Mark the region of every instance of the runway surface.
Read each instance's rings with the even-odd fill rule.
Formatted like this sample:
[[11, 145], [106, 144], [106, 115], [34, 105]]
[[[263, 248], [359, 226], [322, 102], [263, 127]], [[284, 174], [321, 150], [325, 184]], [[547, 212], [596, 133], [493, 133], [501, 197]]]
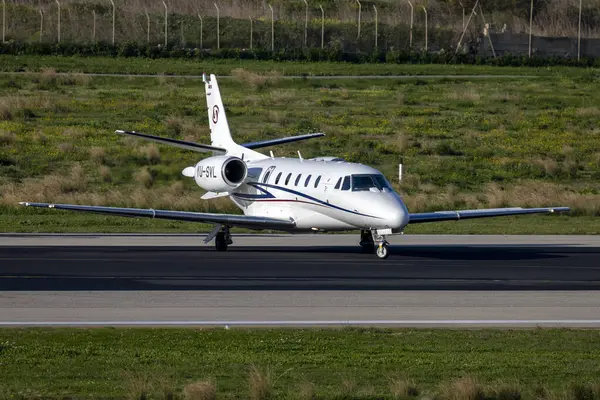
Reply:
[[600, 236], [447, 236], [409, 235], [394, 237], [390, 259], [378, 260], [374, 255], [361, 253], [356, 237], [345, 235], [237, 235], [233, 246], [225, 253], [214, 251], [212, 246], [201, 244], [202, 235], [0, 235], [0, 324], [42, 323], [97, 324], [103, 325], [231, 323], [275, 324], [300, 323], [311, 325], [348, 322], [381, 325], [458, 325], [525, 326], [539, 325], [600, 326]]

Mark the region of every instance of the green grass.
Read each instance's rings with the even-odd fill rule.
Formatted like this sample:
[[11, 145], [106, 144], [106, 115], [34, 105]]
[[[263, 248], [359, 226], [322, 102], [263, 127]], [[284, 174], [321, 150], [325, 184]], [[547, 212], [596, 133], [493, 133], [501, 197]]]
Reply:
[[[295, 157], [299, 148], [305, 158], [321, 155], [334, 155], [379, 168], [394, 183], [412, 212], [446, 209], [513, 206], [571, 206], [576, 219], [538, 217], [411, 227], [410, 232], [519, 233], [597, 233], [600, 226], [600, 135], [597, 127], [600, 99], [600, 83], [589, 70], [561, 70], [543, 79], [491, 79], [487, 80], [431, 79], [388, 80], [366, 79], [279, 79], [277, 73], [266, 83], [252, 73], [220, 82], [234, 138], [241, 143], [321, 130], [328, 135], [324, 138], [272, 148], [277, 156]], [[113, 133], [115, 129], [126, 129], [208, 143], [204, 90], [199, 80], [156, 77], [90, 77], [77, 74], [60, 75], [49, 70], [37, 75], [0, 76], [0, 210], [3, 231], [94, 231], [202, 229], [206, 227], [149, 221], [121, 222], [98, 216], [68, 216], [44, 210], [34, 212], [15, 209], [17, 201], [42, 201], [191, 210], [217, 212], [237, 212], [227, 200], [204, 201], [199, 198], [202, 192], [193, 182], [181, 176], [181, 170], [199, 160], [199, 154], [123, 138]], [[305, 64], [333, 72], [338, 73], [333, 64]], [[397, 182], [397, 163], [404, 162], [404, 180]], [[486, 68], [464, 67], [467, 74], [485, 73]], [[112, 60], [116, 67], [126, 65], [128, 60]]]
[[169, 388], [178, 396], [183, 385], [197, 380], [212, 379], [216, 382], [219, 399], [249, 398], [247, 375], [251, 365], [270, 370], [274, 377], [274, 399], [298, 398], [299, 387], [311, 382], [319, 399], [345, 398], [391, 399], [390, 378], [409, 378], [425, 396], [443, 392], [440, 385], [461, 377], [470, 376], [480, 381], [486, 389], [502, 382], [511, 382], [521, 388], [523, 398], [539, 398], [533, 394], [543, 388], [558, 396], [563, 390], [570, 391], [574, 384], [598, 382], [600, 351], [599, 333], [595, 330], [377, 330], [348, 329], [332, 330], [268, 329], [262, 330], [224, 329], [100, 329], [0, 329], [0, 386], [4, 396], [12, 398], [139, 398], [140, 386], [147, 382], [155, 386], [149, 390], [150, 398], [167, 398], [159, 390]]

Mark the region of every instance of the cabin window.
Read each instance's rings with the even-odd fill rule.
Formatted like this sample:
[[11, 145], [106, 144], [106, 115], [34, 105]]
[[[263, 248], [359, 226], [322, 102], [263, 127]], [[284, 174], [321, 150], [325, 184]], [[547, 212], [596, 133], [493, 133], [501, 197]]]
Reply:
[[307, 187], [310, 181], [311, 177], [311, 175], [308, 175], [308, 176], [305, 181], [305, 187]]
[[335, 189], [339, 189], [342, 181], [342, 178], [340, 177], [337, 182], [335, 186]]
[[321, 179], [321, 176], [318, 176], [315, 182], [314, 186], [316, 189]]
[[292, 173], [289, 173], [285, 180], [285, 185], [287, 186], [289, 182], [292, 175]]
[[341, 188], [341, 190], [346, 191], [350, 190], [351, 186], [350, 176], [345, 176]]
[[298, 182], [299, 183], [301, 178], [301, 174], [299, 174], [296, 179], [295, 182], [295, 186], [298, 186]]
[[282, 172], [280, 172], [277, 176], [275, 182], [276, 186], [278, 184], [280, 179], [282, 175]]

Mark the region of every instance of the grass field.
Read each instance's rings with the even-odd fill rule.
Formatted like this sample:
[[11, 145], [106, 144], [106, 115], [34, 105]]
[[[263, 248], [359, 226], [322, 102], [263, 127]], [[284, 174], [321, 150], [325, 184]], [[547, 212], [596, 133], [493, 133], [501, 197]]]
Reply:
[[595, 69], [583, 69], [575, 67], [508, 67], [457, 65], [385, 64], [361, 64], [325, 62], [314, 63], [302, 62], [284, 62], [225, 59], [202, 61], [179, 59], [162, 59], [95, 57], [34, 56], [28, 55], [12, 56], [0, 55], [0, 71], [9, 72], [25, 71], [38, 72], [50, 67], [59, 72], [114, 73], [135, 74], [199, 75], [204, 71], [220, 75], [230, 75], [233, 69], [242, 68], [256, 72], [265, 72], [276, 71], [282, 75], [305, 75], [323, 76], [356, 75], [419, 75], [453, 74], [464, 75], [479, 74], [502, 75], [530, 75], [554, 77], [564, 75], [589, 76], [598, 76], [599, 72]]
[[[117, 329], [0, 329], [0, 390], [5, 398], [90, 398], [167, 399], [183, 397], [183, 386], [200, 381], [210, 381], [215, 385], [218, 398], [285, 399], [385, 399], [417, 397], [443, 399], [596, 399], [599, 393], [600, 353], [599, 333], [594, 330], [361, 330], [356, 329], [324, 330], [275, 329], [271, 330]], [[190, 397], [197, 400], [212, 397]]]
[[[506, 206], [571, 206], [575, 217], [541, 217], [416, 227], [409, 232], [528, 233], [598, 233], [600, 226], [600, 133], [597, 123], [600, 112], [600, 85], [592, 70], [556, 69], [543, 78], [466, 80], [448, 78], [395, 80], [359, 79], [281, 79], [281, 70], [263, 75], [233, 68], [230, 61], [222, 71], [235, 76], [220, 83], [233, 135], [240, 143], [316, 131], [325, 132], [328, 136], [298, 145], [293, 144], [273, 148], [277, 156], [295, 157], [299, 148], [305, 158], [320, 155], [334, 155], [373, 166], [385, 173], [403, 195], [410, 211]], [[0, 208], [3, 231], [46, 231], [199, 230], [203, 226], [116, 219], [17, 209], [16, 201], [43, 201], [224, 212], [236, 212], [228, 201], [201, 201], [201, 190], [180, 175], [181, 169], [198, 161], [199, 154], [118, 137], [113, 130], [126, 129], [208, 143], [204, 90], [199, 80], [162, 77], [93, 77], [77, 74], [58, 75], [52, 68], [37, 74], [0, 75]], [[292, 64], [308, 73], [328, 70], [325, 64]], [[460, 67], [463, 74], [490, 73], [488, 68]], [[404, 66], [404, 73], [423, 73], [427, 66]], [[405, 173], [401, 185], [397, 181], [397, 164], [402, 160]], [[89, 64], [101, 69], [106, 60], [88, 59]], [[113, 64], [127, 70], [128, 60], [113, 60]], [[332, 74], [340, 73], [343, 64], [330, 64]], [[361, 72], [376, 73], [379, 66], [370, 65]], [[248, 63], [250, 69], [273, 65]], [[70, 65], [62, 70], [77, 68], [77, 58]], [[19, 58], [3, 58], [17, 64]]]

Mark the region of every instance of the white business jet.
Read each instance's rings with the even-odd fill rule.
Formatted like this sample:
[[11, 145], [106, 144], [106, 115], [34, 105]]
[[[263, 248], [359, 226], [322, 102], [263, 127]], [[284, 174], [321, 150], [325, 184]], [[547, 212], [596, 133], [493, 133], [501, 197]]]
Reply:
[[230, 228], [235, 226], [259, 230], [264, 229], [284, 231], [292, 233], [361, 230], [360, 244], [366, 251], [373, 251], [381, 259], [387, 258], [389, 245], [385, 236], [401, 233], [408, 224], [476, 218], [569, 211], [568, 207], [542, 208], [509, 208], [411, 213], [383, 175], [378, 170], [364, 165], [346, 162], [341, 158], [327, 157], [303, 159], [298, 151], [298, 158], [283, 158], [264, 155], [252, 149], [308, 139], [325, 135], [317, 133], [236, 145], [231, 136], [215, 75], [203, 76], [205, 87], [212, 144], [207, 145], [119, 130], [115, 132], [199, 152], [213, 152], [212, 156], [184, 169], [182, 175], [194, 179], [198, 186], [208, 191], [201, 197], [206, 200], [227, 195], [242, 211], [244, 215], [205, 213], [163, 210], [21, 202], [23, 206], [41, 207], [133, 217], [145, 217], [215, 224], [203, 242], [208, 243], [214, 239], [217, 251], [225, 251], [232, 242]]

